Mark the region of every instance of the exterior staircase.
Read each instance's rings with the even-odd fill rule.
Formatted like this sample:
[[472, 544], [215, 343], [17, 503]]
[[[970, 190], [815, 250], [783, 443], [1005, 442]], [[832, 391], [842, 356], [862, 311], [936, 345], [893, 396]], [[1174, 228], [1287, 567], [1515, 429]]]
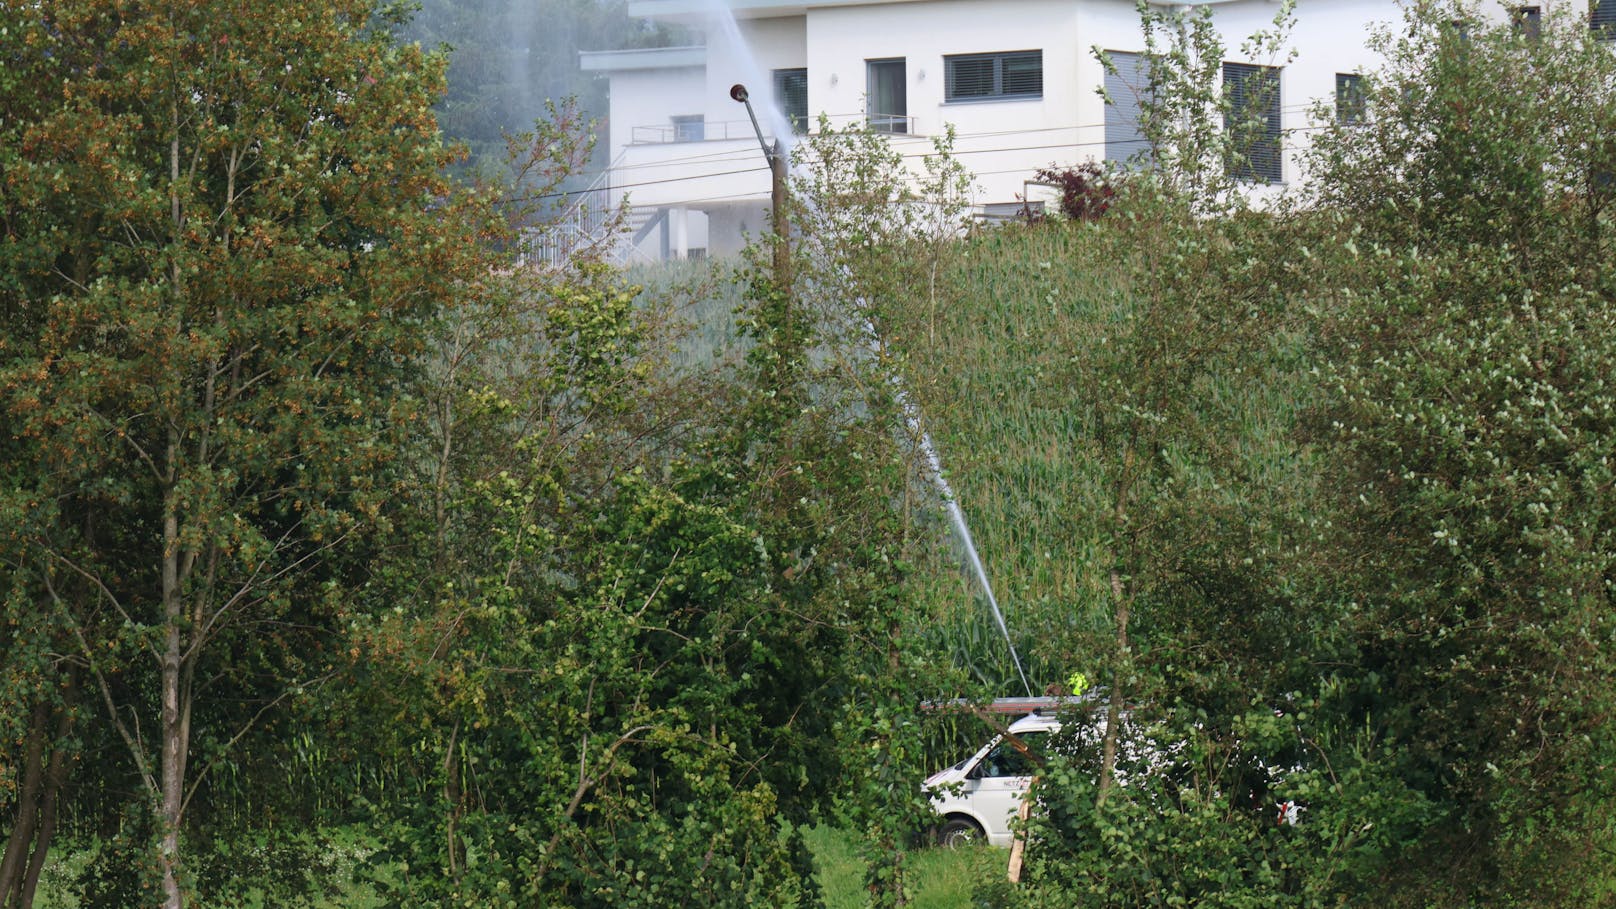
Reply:
[[588, 187], [576, 193], [561, 216], [541, 226], [522, 231], [520, 264], [530, 268], [559, 269], [580, 254], [596, 256], [614, 265], [623, 265], [638, 261], [652, 262], [657, 258], [640, 250], [640, 244], [658, 228], [666, 229], [667, 215], [666, 209], [637, 210], [625, 205], [621, 210], [614, 205], [610, 177], [624, 158], [620, 154]]

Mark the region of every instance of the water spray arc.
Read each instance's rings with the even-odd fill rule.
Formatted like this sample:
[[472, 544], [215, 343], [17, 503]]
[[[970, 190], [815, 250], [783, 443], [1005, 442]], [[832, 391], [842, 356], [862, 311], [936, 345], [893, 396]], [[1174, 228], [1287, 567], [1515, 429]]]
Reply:
[[[944, 473], [935, 443], [923, 424], [920, 411], [906, 392], [901, 376], [894, 369], [889, 379], [909, 434], [922, 456], [930, 480], [939, 493], [952, 530], [963, 550], [971, 570], [985, 595], [995, 622], [1006, 642], [1015, 669], [1029, 698], [1034, 695], [962, 510]], [[787, 183], [790, 165], [790, 154], [786, 142], [791, 133], [788, 125], [783, 129], [776, 123], [777, 136], [772, 146], [765, 138], [745, 84], [735, 83], [729, 90], [729, 98], [745, 106], [760, 145], [771, 170], [771, 214], [774, 237], [772, 262], [776, 286], [783, 294], [791, 291], [791, 267]], [[747, 46], [727, 4], [714, 0], [714, 15], [720, 27], [739, 51], [746, 52]], [[882, 359], [882, 349], [874, 324], [866, 319], [864, 326], [871, 352], [878, 362]], [[860, 299], [857, 303], [860, 314], [868, 312], [867, 301]], [[783, 121], [777, 112], [770, 120]], [[752, 60], [751, 70], [758, 69]]]
[[[943, 471], [940, 456], [931, 436], [922, 423], [919, 409], [905, 391], [901, 378], [894, 372], [890, 380], [907, 428], [924, 461], [931, 481], [939, 492], [952, 529], [964, 552], [969, 565], [986, 597], [993, 617], [1007, 644], [1014, 667], [1029, 698], [1034, 695], [988, 577], [985, 567], [976, 548], [962, 509]], [[866, 327], [873, 348], [877, 343], [874, 326], [867, 322]]]

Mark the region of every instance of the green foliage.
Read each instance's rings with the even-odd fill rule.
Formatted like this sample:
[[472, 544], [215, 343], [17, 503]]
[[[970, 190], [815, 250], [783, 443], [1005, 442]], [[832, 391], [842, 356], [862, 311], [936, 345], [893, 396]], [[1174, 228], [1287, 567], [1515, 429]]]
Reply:
[[[837, 812], [848, 826], [862, 831], [866, 889], [871, 905], [904, 905], [913, 891], [908, 845], [913, 833], [931, 822], [929, 803], [915, 784], [927, 774], [932, 735], [916, 714], [916, 693], [949, 690], [958, 684], [945, 667], [931, 666], [924, 638], [913, 632], [924, 623], [914, 560], [936, 558], [941, 500], [923, 473], [917, 435], [924, 430], [902, 406], [902, 377], [886, 341], [904, 305], [923, 307], [936, 316], [956, 238], [963, 232], [970, 179], [952, 155], [952, 131], [935, 139], [921, 178], [915, 180], [881, 134], [864, 129], [834, 130], [822, 121], [820, 131], [797, 147], [792, 203], [795, 249], [793, 294], [779, 294], [779, 319], [809, 325], [812, 348], [798, 340], [791, 353], [809, 380], [790, 400], [811, 401], [808, 411], [833, 414], [859, 428], [863, 449], [847, 464], [832, 450], [795, 449], [803, 467], [827, 476], [845, 475], [864, 486], [844, 491], [861, 502], [865, 536], [857, 542], [868, 571], [862, 579], [860, 630], [869, 637], [850, 653], [848, 684], [854, 688], [835, 729], [843, 760]], [[755, 355], [780, 356], [788, 349], [761, 335]], [[771, 389], [766, 373], [759, 386]]]
[[[1226, 90], [1223, 77], [1226, 49], [1211, 7], [1169, 7], [1137, 3], [1143, 35], [1142, 65], [1146, 80], [1138, 99], [1141, 132], [1150, 147], [1142, 157], [1139, 178], [1159, 185], [1170, 198], [1205, 215], [1245, 208], [1250, 198], [1240, 183], [1251, 178], [1255, 155], [1280, 153], [1268, 145], [1270, 125], [1262, 112], [1280, 88], [1276, 81], [1261, 78], [1235, 92]], [[1269, 28], [1257, 30], [1242, 43], [1241, 58], [1277, 67], [1295, 57], [1294, 51], [1281, 60], [1295, 16], [1295, 2], [1283, 2], [1276, 9]], [[1092, 52], [1109, 72], [1115, 69], [1106, 52], [1097, 47]]]
[[[1606, 178], [1616, 160], [1607, 138], [1616, 108], [1599, 87], [1616, 79], [1616, 65], [1580, 21], [1551, 19], [1536, 41], [1505, 28], [1469, 28], [1463, 37], [1442, 23], [1471, 16], [1467, 9], [1431, 7], [1385, 41], [1390, 67], [1372, 82], [1371, 123], [1361, 132], [1331, 131], [1316, 146], [1321, 203], [1356, 226], [1336, 253], [1352, 283], [1334, 286], [1327, 331], [1354, 325], [1350, 345], [1331, 343], [1322, 376], [1333, 392], [1318, 416], [1318, 438], [1338, 454], [1332, 465], [1352, 558], [1341, 567], [1364, 637], [1362, 662], [1379, 677], [1379, 722], [1408, 739], [1404, 774], [1448, 813], [1444, 829], [1421, 846], [1451, 871], [1423, 882], [1434, 900], [1585, 901], [1599, 891], [1598, 857], [1611, 832], [1587, 811], [1611, 798], [1610, 678], [1612, 525], [1609, 494], [1612, 427], [1610, 274], [1599, 266], [1611, 249]], [[1551, 856], [1560, 870], [1552, 877], [1538, 873]]]
[[817, 654], [787, 613], [769, 607], [769, 548], [711, 469], [678, 457], [671, 439], [648, 451], [628, 444], [634, 422], [680, 405], [677, 389], [659, 388], [646, 371], [653, 332], [629, 291], [588, 270], [560, 284], [525, 289], [537, 299], [516, 298], [514, 314], [539, 326], [532, 349], [470, 345], [434, 395], [456, 400], [455, 408], [440, 407], [436, 450], [453, 452], [430, 468], [449, 504], [441, 509], [422, 496], [415, 518], [431, 517], [436, 527], [415, 539], [440, 547], [448, 559], [406, 550], [384, 568], [386, 590], [430, 592], [355, 625], [356, 647], [383, 673], [355, 692], [409, 722], [396, 730], [365, 730], [424, 778], [425, 804], [405, 792], [376, 795], [385, 853], [415, 871], [386, 888], [392, 899], [662, 905], [698, 897], [736, 905], [799, 900], [791, 843], [779, 831], [776, 812], [821, 782], [800, 763], [814, 712], [801, 709], [825, 663], [783, 658], [795, 651]]
[[[982, 848], [929, 849], [910, 853], [910, 878], [912, 888], [907, 905], [916, 909], [964, 909], [973, 905], [972, 891], [986, 882], [1004, 877], [1005, 853], [1000, 849]], [[804, 830], [803, 834], [813, 853], [816, 877], [823, 887], [826, 909], [859, 909], [869, 904], [864, 879], [865, 863], [860, 855], [859, 834], [826, 825]]]
[[[1167, 710], [1156, 725], [1134, 729], [1117, 768], [1121, 785], [1102, 799], [1098, 793], [1098, 757], [1090, 748], [1057, 746], [1040, 791], [1044, 811], [1035, 816], [1031, 831], [1042, 847], [1029, 851], [1031, 888], [1027, 905], [1135, 906], [1140, 905], [1328, 906], [1348, 902], [1387, 873], [1388, 858], [1416, 838], [1431, 820], [1432, 806], [1400, 780], [1395, 766], [1367, 732], [1334, 740], [1332, 705], [1313, 703], [1283, 715], [1256, 703], [1231, 717], [1230, 736], [1217, 733], [1203, 710]], [[1280, 823], [1279, 801], [1305, 805], [1296, 825]], [[1335, 762], [1321, 767], [1310, 760], [1320, 752]]]
[[[1386, 39], [1389, 67], [1374, 77], [1367, 123], [1329, 127], [1313, 143], [1311, 208], [1179, 221], [1171, 211], [1239, 211], [1206, 176], [1213, 154], [1166, 159], [1160, 184], [1203, 194], [1160, 210], [1135, 197], [1107, 229], [1077, 229], [1085, 259], [1129, 262], [1109, 245], [1122, 235], [1146, 263], [1114, 298], [1118, 318], [1048, 344], [1082, 366], [1061, 388], [1080, 429], [1065, 444], [1116, 442], [1064, 475], [1065, 511], [1095, 535], [1079, 564], [1120, 565], [1113, 587], [1134, 610], [1115, 681], [1170, 758], [1130, 769], [1120, 748], [1117, 786], [1104, 795], [1104, 768], [1093, 754], [1049, 773], [1030, 904], [1173, 902], [1312, 906], [1371, 898], [1401, 905], [1587, 904], [1608, 891], [1598, 857], [1610, 844], [1609, 824], [1592, 816], [1610, 799], [1610, 597], [1608, 269], [1607, 145], [1611, 59], [1576, 20], [1549, 27], [1537, 42], [1456, 9], [1427, 8]], [[1002, 403], [966, 404], [1003, 380], [976, 375], [938, 406], [1009, 427]], [[1186, 78], [1210, 92], [1215, 69], [1193, 53], [1153, 79], [1160, 88]], [[1273, 825], [1275, 801], [1305, 806], [1297, 827]], [[996, 313], [959, 337], [1018, 321]], [[1099, 610], [1105, 587], [1091, 581], [1087, 603]], [[1206, 103], [1190, 90], [1168, 106]], [[1065, 294], [1044, 295], [1053, 316]], [[1464, 37], [1447, 24], [1469, 19]]]
[[[701, 282], [645, 293], [597, 264], [540, 272], [499, 262], [509, 220], [449, 196], [429, 110], [442, 64], [389, 40], [396, 22], [361, 3], [332, 3], [266, 26], [186, 3], [160, 21], [71, 2], [0, 11], [0, 170], [0, 475], [0, 806], [11, 820], [7, 887], [48, 851], [48, 805], [80, 844], [74, 895], [82, 905], [133, 905], [195, 894], [220, 905], [818, 905], [822, 900], [921, 905], [944, 854], [909, 849], [930, 811], [917, 783], [981, 733], [918, 715], [920, 699], [1009, 688], [1003, 648], [947, 546], [901, 396], [918, 403], [995, 576], [1036, 682], [1088, 675], [1108, 692], [1108, 711], [1076, 718], [1038, 785], [1026, 885], [988, 884], [1002, 853], [970, 854], [979, 905], [1588, 905], [1610, 898], [1612, 735], [1616, 325], [1609, 314], [1614, 60], [1579, 24], [1548, 21], [1540, 39], [1452, 22], [1466, 11], [1423, 7], [1383, 44], [1392, 66], [1366, 78], [1366, 121], [1318, 131], [1309, 196], [1256, 213], [1233, 175], [1258, 127], [1218, 93], [1222, 52], [1206, 16], [1149, 12], [1155, 174], [1129, 181], [1102, 222], [971, 233], [964, 222], [967, 177], [941, 137], [919, 178], [874, 133], [825, 130], [798, 145], [791, 284], [745, 265], [719, 294]], [[558, 186], [583, 157], [585, 123], [564, 110], [516, 149], [531, 185]], [[857, 835], [820, 891], [809, 854], [835, 851], [802, 824], [831, 813]], [[740, 311], [688, 351], [681, 321], [739, 298]], [[1280, 48], [1288, 6], [1246, 56]], [[191, 761], [177, 793], [161, 772], [176, 752]]]
[[[442, 82], [439, 62], [391, 41], [371, 3], [337, 0], [287, 15], [245, 18], [234, 5], [202, 2], [116, 11], [96, 1], [8, 7], [0, 45], [33, 78], [5, 98], [4, 255], [0, 331], [0, 399], [8, 463], [29, 466], [0, 492], [8, 604], [29, 603], [56, 654], [35, 697], [49, 704], [75, 685], [92, 694], [94, 726], [84, 734], [100, 758], [80, 823], [119, 816], [121, 805], [96, 801], [105, 792], [155, 811], [165, 903], [177, 907], [184, 898], [182, 831], [189, 809], [207, 818], [205, 786], [237, 744], [278, 707], [327, 671], [332, 608], [352, 586], [335, 568], [354, 542], [376, 527], [389, 463], [411, 409], [403, 394], [430, 323], [487, 264], [470, 238], [480, 233], [438, 175], [447, 159], [428, 109]], [[46, 799], [16, 840], [42, 856], [51, 841]]]
[[[1212, 635], [1224, 620], [1214, 603], [1240, 601], [1285, 552], [1283, 517], [1264, 516], [1269, 505], [1306, 480], [1307, 466], [1285, 437], [1301, 400], [1289, 380], [1299, 368], [1295, 338], [1241, 298], [1277, 275], [1224, 266], [1223, 250], [1260, 236], [1257, 222], [1201, 223], [1150, 213], [1137, 202], [1111, 224], [985, 235], [971, 242], [946, 282], [962, 295], [938, 325], [936, 348], [928, 346], [919, 310], [911, 310], [896, 341], [924, 412], [932, 416], [941, 447], [951, 454], [952, 477], [990, 562], [1002, 574], [1004, 596], [1039, 684], [1061, 682], [1075, 669], [1096, 675], [1109, 648], [1101, 641], [1111, 613], [1110, 551], [1126, 553], [1125, 576], [1163, 595], [1204, 604], [1196, 623]], [[1178, 306], [1165, 284], [1179, 268], [1204, 280], [1191, 304]], [[1002, 646], [982, 632], [971, 665], [1003, 665]], [[1143, 474], [1155, 485], [1127, 493], [1144, 513], [1116, 512], [1117, 491]], [[1206, 641], [1185, 648], [1213, 666], [1229, 655], [1205, 652]], [[1253, 616], [1245, 628], [1262, 635], [1281, 633]], [[981, 625], [973, 613], [949, 620], [956, 630]], [[1182, 258], [1170, 269], [1139, 249]], [[1147, 608], [1139, 619], [1166, 628], [1183, 618], [1157, 620]], [[1132, 475], [1122, 473], [1130, 447], [1136, 452]], [[973, 640], [965, 631], [954, 630], [949, 641]]]
[[[826, 805], [850, 766], [832, 731], [884, 652], [875, 646], [898, 618], [903, 569], [893, 500], [905, 477], [881, 393], [840, 360], [808, 355], [831, 323], [760, 278], [738, 326], [749, 335], [744, 362], [687, 361], [673, 369], [677, 324], [662, 307], [595, 267], [558, 274], [513, 273], [492, 284], [496, 292], [449, 321], [419, 393], [430, 415], [408, 458], [420, 476], [391, 514], [401, 538], [372, 565], [371, 605], [351, 622], [352, 685], [334, 715], [388, 718], [332, 734], [401, 767], [397, 789], [366, 783], [364, 812], [380, 832], [379, 861], [406, 872], [375, 884], [386, 899], [477, 904], [658, 905], [699, 900], [725, 905], [816, 904], [805, 845], [781, 821], [799, 822]], [[911, 770], [893, 770], [914, 803]]]

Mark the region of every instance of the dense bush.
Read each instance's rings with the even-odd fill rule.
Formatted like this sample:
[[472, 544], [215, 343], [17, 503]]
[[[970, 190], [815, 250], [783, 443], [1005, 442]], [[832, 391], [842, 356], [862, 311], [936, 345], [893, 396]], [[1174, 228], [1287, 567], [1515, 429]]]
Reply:
[[[1612, 578], [1616, 565], [1612, 480], [1616, 424], [1609, 199], [1616, 64], [1579, 18], [1551, 21], [1533, 38], [1463, 8], [1425, 5], [1381, 40], [1387, 68], [1366, 78], [1367, 122], [1321, 129], [1305, 159], [1314, 177], [1307, 195], [1261, 212], [1168, 194], [1162, 207], [1117, 206], [1107, 220], [1135, 243], [1130, 304], [1105, 343], [1139, 365], [1098, 364], [1094, 348], [1077, 347], [1071, 403], [1101, 435], [1144, 443], [1095, 462], [1128, 520], [1090, 519], [1112, 565], [1114, 690], [1174, 757], [1141, 769], [1119, 757], [1112, 786], [1103, 761], [1054, 762], [1041, 785], [1047, 812], [1035, 823], [1028, 904], [1387, 905], [1590, 905], [1609, 898], [1611, 829], [1600, 808], [1615, 796]], [[1274, 824], [1276, 803], [1301, 805], [1299, 824]], [[1082, 242], [1092, 251], [1115, 241], [1091, 227]], [[1207, 57], [1205, 47], [1159, 67]], [[1173, 209], [1219, 216], [1174, 219]]]

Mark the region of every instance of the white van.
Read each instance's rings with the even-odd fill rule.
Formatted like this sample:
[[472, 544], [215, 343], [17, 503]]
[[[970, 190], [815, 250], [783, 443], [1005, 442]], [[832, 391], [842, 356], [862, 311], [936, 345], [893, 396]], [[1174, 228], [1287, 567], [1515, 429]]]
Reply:
[[[972, 756], [929, 777], [924, 786], [941, 821], [938, 831], [938, 843], [952, 847], [984, 839], [993, 846], [1009, 846], [1013, 838], [1011, 827], [1037, 768], [1033, 762], [1000, 734]], [[1027, 744], [1035, 753], [1040, 752], [1051, 734], [1059, 731], [1061, 724], [1055, 717], [1033, 714], [1016, 721], [1008, 727], [1010, 733]]]
[[[1034, 761], [999, 734], [970, 757], [927, 778], [923, 785], [941, 822], [936, 829], [939, 844], [951, 847], [984, 840], [994, 846], [1010, 846], [1013, 840], [1012, 823], [1038, 769]], [[1133, 727], [1124, 711], [1115, 779], [1119, 786], [1129, 786], [1134, 774], [1170, 773], [1174, 756], [1181, 751], [1184, 743], [1160, 743]], [[1010, 724], [1007, 730], [1037, 755], [1048, 754], [1050, 739], [1063, 727], [1055, 715], [1034, 712]], [[1080, 722], [1075, 740], [1062, 743], [1064, 748], [1099, 750], [1106, 722], [1102, 698], [1087, 698], [1094, 722]], [[1278, 791], [1286, 778], [1305, 769], [1299, 764], [1284, 769], [1261, 764], [1271, 791]], [[1296, 825], [1305, 808], [1292, 801], [1276, 801], [1277, 824]], [[1006, 699], [1020, 706], [1025, 701]], [[1053, 704], [1036, 709], [1051, 709], [1059, 704]]]

